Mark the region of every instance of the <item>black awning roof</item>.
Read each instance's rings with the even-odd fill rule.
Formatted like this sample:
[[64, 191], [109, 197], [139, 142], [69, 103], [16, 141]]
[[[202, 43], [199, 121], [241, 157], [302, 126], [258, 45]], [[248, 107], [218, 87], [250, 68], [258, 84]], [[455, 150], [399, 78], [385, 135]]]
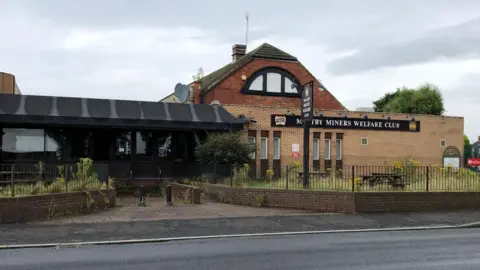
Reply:
[[206, 129], [213, 130], [242, 129], [242, 123], [222, 107], [202, 104], [183, 104], [139, 101], [115, 100], [83, 98], [43, 96], [0, 94], [0, 123], [36, 124], [47, 125], [65, 125], [111, 127], [161, 129]]

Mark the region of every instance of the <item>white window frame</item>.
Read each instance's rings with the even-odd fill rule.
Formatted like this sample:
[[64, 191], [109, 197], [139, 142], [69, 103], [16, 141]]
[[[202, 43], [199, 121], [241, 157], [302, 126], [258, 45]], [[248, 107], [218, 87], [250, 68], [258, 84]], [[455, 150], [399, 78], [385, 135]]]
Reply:
[[[261, 137], [260, 148], [260, 158], [261, 160], [265, 160], [268, 159], [268, 137]], [[266, 154], [264, 158], [263, 154], [263, 143], [265, 143]]]
[[[360, 141], [360, 145], [368, 145], [368, 138], [366, 137], [361, 137]], [[365, 143], [362, 142], [365, 140]]]
[[[313, 150], [313, 160], [316, 161], [320, 160], [320, 138], [313, 138], [313, 146], [312, 144]], [[315, 149], [315, 144], [317, 147], [317, 149]]]
[[[325, 148], [324, 155], [325, 153], [324, 159], [327, 160], [331, 160], [331, 139], [325, 139]], [[327, 150], [327, 144], [328, 146], [328, 153]]]
[[[441, 139], [440, 142], [440, 147], [442, 148], [446, 147], [447, 143], [445, 139]], [[443, 146], [442, 144], [443, 141]]]
[[[341, 139], [336, 139], [336, 160], [342, 160], [343, 158], [343, 140]], [[337, 150], [339, 150], [340, 154], [338, 156]]]
[[[282, 93], [282, 87], [281, 89], [282, 83], [282, 78], [284, 78], [281, 73], [275, 72], [267, 72], [265, 75], [266, 81], [267, 79], [266, 86], [267, 84], [266, 92], [271, 93], [278, 93], [278, 94]], [[275, 79], [279, 79], [279, 81], [280, 85], [278, 89], [271, 86], [274, 84], [273, 81]], [[286, 85], [285, 88], [287, 88]]]
[[[281, 156], [281, 151], [280, 153], [281, 147], [281, 138], [279, 137], [273, 137], [273, 160], [280, 160]], [[275, 155], [275, 148], [278, 148], [277, 151], [278, 156]], [[278, 144], [276, 146], [275, 141], [278, 140]]]
[[[252, 144], [256, 146], [256, 136], [248, 136], [247, 140], [249, 144]], [[255, 151], [250, 154], [251, 159], [254, 160], [256, 159], [256, 148]], [[253, 142], [250, 142], [250, 139], [253, 139]]]

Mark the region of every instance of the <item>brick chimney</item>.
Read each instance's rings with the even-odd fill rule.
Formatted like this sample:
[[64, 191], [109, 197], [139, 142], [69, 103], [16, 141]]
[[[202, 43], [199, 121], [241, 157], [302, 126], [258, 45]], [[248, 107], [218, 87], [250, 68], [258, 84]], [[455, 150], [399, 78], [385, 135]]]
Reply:
[[234, 62], [241, 58], [242, 57], [246, 54], [246, 45], [236, 44], [232, 46], [232, 62]]
[[480, 143], [480, 136], [478, 136], [478, 140]]

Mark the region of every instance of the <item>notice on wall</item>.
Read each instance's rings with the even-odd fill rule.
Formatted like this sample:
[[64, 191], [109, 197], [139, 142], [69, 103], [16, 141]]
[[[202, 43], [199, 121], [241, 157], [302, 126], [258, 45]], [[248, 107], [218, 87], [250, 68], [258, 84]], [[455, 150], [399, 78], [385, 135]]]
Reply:
[[459, 168], [460, 166], [460, 158], [456, 157], [444, 157], [444, 167], [448, 167]]
[[300, 148], [299, 144], [292, 144], [292, 152], [300, 152]]
[[298, 158], [299, 156], [300, 148], [299, 144], [292, 144], [292, 157], [294, 158]]

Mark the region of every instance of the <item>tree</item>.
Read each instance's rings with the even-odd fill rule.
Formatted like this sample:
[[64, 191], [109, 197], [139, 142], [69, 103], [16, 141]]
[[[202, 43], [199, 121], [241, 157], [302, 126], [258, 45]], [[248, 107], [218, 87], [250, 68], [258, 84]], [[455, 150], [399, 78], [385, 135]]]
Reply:
[[467, 159], [472, 157], [472, 145], [467, 135], [464, 135], [464, 159], [465, 163], [463, 164], [467, 164]]
[[385, 108], [386, 105], [392, 100], [397, 97], [400, 90], [398, 87], [397, 90], [395, 92], [391, 92], [387, 93], [381, 98], [373, 102], [375, 112], [384, 112]]
[[395, 92], [393, 93], [388, 93], [383, 97], [373, 102], [374, 106], [379, 111], [393, 113], [420, 114], [441, 115], [445, 112], [443, 101], [443, 98], [437, 86], [427, 83], [426, 83], [416, 88], [410, 89], [412, 88], [403, 87]]
[[204, 77], [204, 72], [202, 67], [198, 68], [196, 75], [193, 75], [192, 77], [193, 81], [198, 81]]
[[244, 140], [241, 133], [229, 133], [210, 133], [204, 141], [198, 145], [195, 151], [195, 156], [200, 163], [209, 164], [224, 164], [237, 166], [242, 165], [251, 161], [250, 155], [256, 151], [256, 146], [250, 144]]

